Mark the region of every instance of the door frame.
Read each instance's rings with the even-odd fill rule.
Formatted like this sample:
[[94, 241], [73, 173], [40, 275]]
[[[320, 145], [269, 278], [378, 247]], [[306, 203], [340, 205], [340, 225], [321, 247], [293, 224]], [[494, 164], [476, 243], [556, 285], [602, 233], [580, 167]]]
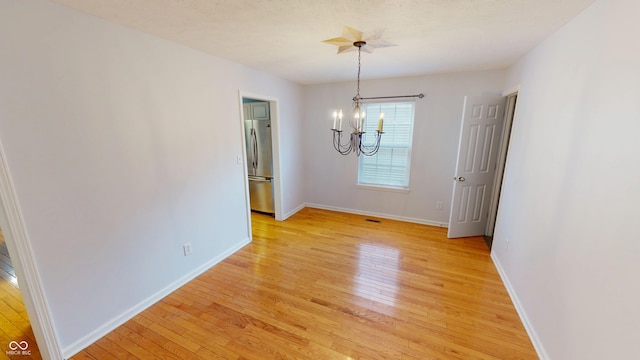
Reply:
[[33, 251], [15, 189], [4, 153], [4, 149], [0, 142], [0, 224], [20, 288], [21, 294], [40, 353], [46, 359], [62, 360], [63, 356], [45, 294]]
[[[507, 98], [507, 102], [503, 127], [502, 138], [498, 154], [495, 180], [492, 190], [492, 196], [490, 204], [486, 230], [485, 231], [485, 236], [492, 237], [495, 229], [500, 201], [501, 191], [508, 154], [513, 123], [517, 113], [517, 99], [520, 89], [519, 85], [511, 89], [504, 91], [501, 95]], [[511, 112], [511, 106], [514, 106]]]
[[281, 171], [280, 162], [279, 119], [279, 99], [266, 95], [247, 92], [239, 90], [238, 96], [240, 116], [239, 119], [241, 126], [242, 160], [245, 186], [245, 196], [248, 222], [249, 224], [248, 233], [251, 240], [251, 211], [249, 193], [249, 186], [247, 168], [246, 142], [245, 137], [243, 98], [247, 98], [269, 102], [272, 133], [272, 147], [273, 169], [274, 193], [274, 203], [275, 219], [279, 221], [283, 221], [282, 210]]

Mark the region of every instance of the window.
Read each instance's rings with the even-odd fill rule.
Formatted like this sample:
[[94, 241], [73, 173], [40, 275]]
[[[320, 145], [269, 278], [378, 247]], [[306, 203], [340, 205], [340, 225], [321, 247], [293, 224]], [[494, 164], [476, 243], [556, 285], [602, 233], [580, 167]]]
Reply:
[[398, 102], [394, 103], [374, 103], [362, 104], [366, 113], [364, 143], [369, 145], [372, 141], [372, 137], [366, 137], [367, 134], [374, 134], [378, 126], [378, 121], [381, 111], [384, 115], [384, 125], [380, 148], [377, 154], [372, 156], [360, 156], [358, 160], [358, 185], [368, 185], [408, 189], [409, 181], [410, 160], [414, 114], [414, 102]]

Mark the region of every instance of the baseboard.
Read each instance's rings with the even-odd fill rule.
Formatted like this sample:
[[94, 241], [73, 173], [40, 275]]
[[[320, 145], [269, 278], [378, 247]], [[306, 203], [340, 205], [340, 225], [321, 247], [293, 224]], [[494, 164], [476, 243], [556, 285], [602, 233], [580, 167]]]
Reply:
[[491, 258], [501, 278], [518, 314], [533, 345], [538, 355], [539, 359], [545, 360], [549, 358], [533, 326], [529, 320], [525, 310], [521, 303], [504, 270], [498, 258], [496, 257], [495, 252], [491, 252]]
[[424, 219], [413, 218], [394, 215], [390, 214], [371, 212], [351, 209], [329, 206], [324, 205], [320, 204], [311, 203], [307, 203], [305, 207], [315, 208], [334, 211], [355, 214], [359, 215], [370, 216], [388, 219], [420, 224], [432, 226], [448, 228], [448, 224], [442, 222]]
[[283, 221], [295, 214], [306, 207], [306, 204], [301, 204], [301, 205], [297, 207], [291, 211], [285, 214], [282, 220]]
[[250, 243], [250, 239], [247, 238], [213, 259], [197, 268], [164, 288], [120, 315], [110, 321], [62, 350], [64, 358], [70, 358], [82, 350], [117, 328], [137, 315], [165, 297], [195, 278], [240, 249]]

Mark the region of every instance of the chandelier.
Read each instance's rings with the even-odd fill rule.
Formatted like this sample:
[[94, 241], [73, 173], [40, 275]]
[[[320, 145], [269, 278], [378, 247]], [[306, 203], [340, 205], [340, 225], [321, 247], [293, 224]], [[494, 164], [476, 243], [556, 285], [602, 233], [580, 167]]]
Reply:
[[342, 130], [343, 114], [341, 109], [333, 114], [333, 145], [336, 151], [343, 155], [353, 152], [358, 156], [362, 154], [368, 156], [374, 155], [378, 152], [383, 131], [384, 114], [381, 112], [378, 121], [378, 127], [375, 133], [375, 139], [371, 144], [367, 145], [362, 141], [365, 136], [365, 127], [366, 113], [362, 106], [360, 92], [361, 54], [362, 47], [366, 45], [366, 41], [354, 41], [353, 46], [358, 48], [358, 63], [357, 86], [356, 94], [353, 100], [353, 106], [352, 115], [348, 117], [348, 123], [351, 131], [347, 142], [343, 143], [342, 138]]
[[371, 53], [376, 48], [394, 46], [396, 45], [381, 39], [382, 35], [382, 30], [366, 34], [345, 25], [342, 36], [326, 40], [324, 42], [338, 46], [338, 54], [358, 50], [358, 62], [357, 85], [356, 94], [353, 98], [352, 114], [347, 118], [350, 133], [348, 139], [343, 143], [342, 135], [343, 113], [341, 109], [333, 113], [333, 125], [332, 129], [333, 137], [333, 145], [336, 151], [343, 155], [353, 152], [358, 156], [362, 155], [371, 156], [376, 154], [380, 148], [381, 136], [383, 134], [384, 114], [380, 113], [378, 124], [373, 141], [365, 145], [366, 134], [365, 129], [366, 117], [367, 115], [362, 105], [362, 100], [379, 99], [405, 98], [409, 97], [418, 98], [424, 98], [423, 94], [414, 95], [375, 97], [364, 98], [360, 96], [361, 51]]

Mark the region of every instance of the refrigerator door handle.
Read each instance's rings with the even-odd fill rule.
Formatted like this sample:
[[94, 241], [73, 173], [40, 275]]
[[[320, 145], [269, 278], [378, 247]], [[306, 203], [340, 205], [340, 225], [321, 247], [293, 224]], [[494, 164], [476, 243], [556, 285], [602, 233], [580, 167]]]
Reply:
[[250, 132], [250, 141], [249, 148], [251, 152], [250, 157], [251, 155], [251, 166], [254, 170], [254, 172], [256, 167], [255, 156], [255, 129], [251, 127]]
[[257, 169], [259, 161], [258, 154], [258, 144], [257, 137], [255, 129], [252, 128], [253, 149], [254, 155], [254, 169]]

